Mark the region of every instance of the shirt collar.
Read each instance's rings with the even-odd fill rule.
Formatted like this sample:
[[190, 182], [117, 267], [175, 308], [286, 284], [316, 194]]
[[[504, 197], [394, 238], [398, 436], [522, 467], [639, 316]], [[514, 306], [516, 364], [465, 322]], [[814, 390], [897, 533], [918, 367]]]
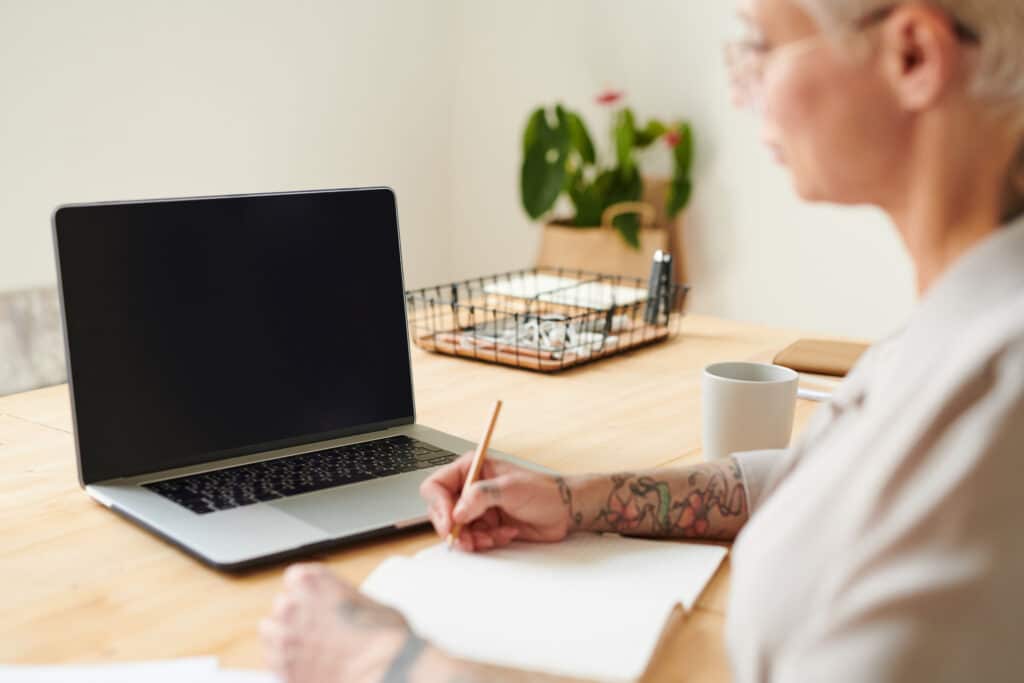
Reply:
[[933, 345], [942, 338], [957, 334], [972, 321], [1006, 302], [1010, 297], [1024, 291], [1024, 217], [1010, 222], [975, 246], [957, 260], [922, 297], [909, 319], [902, 335], [905, 348], [920, 349], [919, 344]]

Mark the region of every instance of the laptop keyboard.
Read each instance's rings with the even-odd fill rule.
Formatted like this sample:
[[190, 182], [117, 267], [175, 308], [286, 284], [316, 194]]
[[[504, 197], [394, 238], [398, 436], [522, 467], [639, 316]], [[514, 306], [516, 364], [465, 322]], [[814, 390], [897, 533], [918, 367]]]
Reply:
[[456, 454], [407, 436], [396, 436], [367, 442], [358, 443], [146, 484], [145, 487], [200, 515], [358, 482], [447, 464], [457, 458]]

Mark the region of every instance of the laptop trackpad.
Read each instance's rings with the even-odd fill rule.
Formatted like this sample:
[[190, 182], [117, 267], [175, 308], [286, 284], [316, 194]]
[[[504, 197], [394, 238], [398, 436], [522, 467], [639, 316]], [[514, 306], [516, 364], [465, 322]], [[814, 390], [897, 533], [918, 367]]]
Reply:
[[426, 520], [426, 504], [419, 495], [419, 486], [432, 470], [420, 470], [402, 474], [268, 502], [273, 507], [321, 529], [334, 537], [339, 537]]

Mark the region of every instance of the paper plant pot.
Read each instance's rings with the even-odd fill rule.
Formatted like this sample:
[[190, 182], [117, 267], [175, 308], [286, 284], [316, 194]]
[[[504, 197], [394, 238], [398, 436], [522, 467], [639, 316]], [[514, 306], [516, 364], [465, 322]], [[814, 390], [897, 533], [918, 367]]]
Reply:
[[[544, 226], [536, 265], [583, 269], [648, 278], [653, 253], [659, 249], [666, 249], [673, 254], [674, 279], [679, 282], [686, 282], [683, 224], [680, 218], [673, 219], [668, 216], [665, 208], [670, 182], [667, 178], [644, 176], [643, 206], [633, 209], [641, 215], [643, 228], [640, 233], [640, 251], [631, 249], [614, 229], [610, 227], [610, 220], [604, 217], [603, 226], [577, 227], [562, 221], [552, 221]], [[636, 206], [635, 202], [627, 206]]]
[[[656, 250], [668, 250], [670, 246], [670, 231], [654, 224], [656, 210], [649, 204], [642, 202], [627, 202], [611, 206], [605, 212], [601, 226], [584, 227], [572, 226], [555, 220], [544, 226], [537, 262], [538, 266], [562, 267], [631, 276], [646, 279], [650, 273], [652, 258]], [[625, 213], [638, 213], [641, 217], [641, 228], [639, 233], [640, 249], [635, 249], [628, 245], [612, 224], [615, 217]]]

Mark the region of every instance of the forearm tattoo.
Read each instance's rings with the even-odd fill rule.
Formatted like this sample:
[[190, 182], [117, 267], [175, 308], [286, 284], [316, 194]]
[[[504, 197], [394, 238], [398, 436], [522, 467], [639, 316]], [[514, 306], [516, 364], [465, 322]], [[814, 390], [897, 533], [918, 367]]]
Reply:
[[720, 540], [733, 538], [747, 517], [746, 494], [738, 464], [732, 459], [726, 463], [701, 465], [683, 470], [667, 470], [639, 476], [631, 473], [612, 475], [609, 482], [610, 490], [594, 521], [595, 530], [656, 537], [699, 538]]
[[582, 525], [583, 519], [582, 512], [573, 509], [573, 499], [572, 490], [564, 478], [559, 476], [555, 479], [562, 501], [566, 508], [570, 529], [577, 529]]

